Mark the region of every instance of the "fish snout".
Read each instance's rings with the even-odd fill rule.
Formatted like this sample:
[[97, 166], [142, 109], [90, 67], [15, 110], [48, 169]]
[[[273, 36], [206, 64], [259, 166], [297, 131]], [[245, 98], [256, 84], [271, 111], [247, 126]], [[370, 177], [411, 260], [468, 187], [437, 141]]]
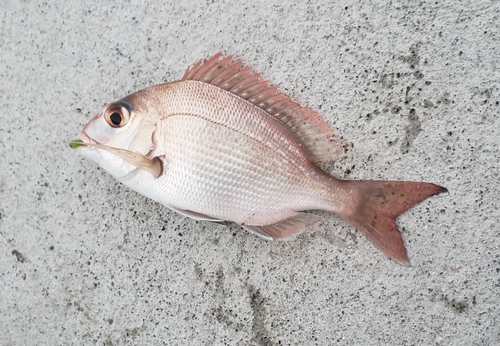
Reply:
[[83, 130], [79, 132], [78, 136], [84, 143], [89, 144], [97, 144], [97, 142], [90, 137], [85, 133], [85, 129], [83, 129]]

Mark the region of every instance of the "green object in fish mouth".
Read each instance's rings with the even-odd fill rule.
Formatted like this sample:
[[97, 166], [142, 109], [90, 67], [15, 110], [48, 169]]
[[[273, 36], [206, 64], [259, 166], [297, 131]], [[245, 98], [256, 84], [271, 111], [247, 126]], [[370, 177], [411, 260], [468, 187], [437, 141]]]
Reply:
[[78, 139], [74, 140], [72, 140], [69, 144], [69, 146], [73, 149], [75, 149], [81, 146], [84, 146], [85, 144], [82, 140]]

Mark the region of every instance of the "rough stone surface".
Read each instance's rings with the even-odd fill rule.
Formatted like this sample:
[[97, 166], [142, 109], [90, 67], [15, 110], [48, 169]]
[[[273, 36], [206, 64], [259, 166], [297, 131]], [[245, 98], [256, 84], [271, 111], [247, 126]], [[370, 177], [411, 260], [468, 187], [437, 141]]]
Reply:
[[[12, 0], [2, 3], [0, 23], [0, 345], [60, 345], [64, 344], [137, 345], [157, 344], [176, 345], [492, 345], [500, 343], [500, 93], [500, 6], [498, 1], [346, 1], [336, 4], [326, 0], [298, 3], [294, 1], [132, 1], [101, 4], [62, 1], [30, 2]], [[318, 212], [324, 218], [293, 242], [266, 242], [234, 226], [216, 225], [184, 218], [122, 186], [93, 163], [80, 157], [67, 146], [84, 124], [106, 104], [143, 87], [180, 78], [187, 66], [220, 50], [242, 57], [295, 99], [318, 110], [343, 138], [346, 154], [324, 168], [345, 179], [389, 179], [430, 181], [447, 187], [450, 192], [427, 200], [398, 219], [413, 266], [399, 266], [374, 248], [369, 241], [335, 215]]]

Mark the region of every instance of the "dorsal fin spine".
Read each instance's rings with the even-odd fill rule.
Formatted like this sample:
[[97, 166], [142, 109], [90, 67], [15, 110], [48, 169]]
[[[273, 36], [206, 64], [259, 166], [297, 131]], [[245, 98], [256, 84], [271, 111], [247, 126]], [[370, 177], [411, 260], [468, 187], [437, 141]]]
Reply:
[[187, 78], [187, 77], [192, 69], [192, 67], [188, 67], [184, 74], [182, 78], [182, 80], [186, 80]]
[[185, 78], [186, 79], [192, 79], [195, 73], [200, 66], [202, 62], [202, 60], [199, 60], [193, 67], [189, 72]]
[[248, 78], [249, 73], [252, 67], [248, 66], [242, 69], [235, 74], [230, 76], [225, 80], [221, 83], [221, 88], [222, 88], [229, 91], [230, 90], [244, 79]]
[[274, 112], [272, 106], [279, 102], [280, 102], [284, 99], [286, 99], [286, 95], [283, 93], [279, 93], [281, 94], [277, 94], [264, 101], [259, 103], [259, 107], [260, 107], [266, 110], [266, 112], [271, 113], [269, 114], [274, 114]]
[[293, 104], [289, 98], [287, 97], [284, 98], [284, 99], [275, 103], [272, 107], [272, 114], [275, 114], [281, 111], [285, 108], [288, 107]]
[[260, 82], [259, 82], [249, 86], [245, 89], [240, 92], [243, 93], [244, 93], [250, 97], [252, 97], [268, 89], [267, 85], [269, 84], [269, 80], [265, 80]]
[[231, 92], [238, 95], [244, 90], [249, 88], [256, 84], [259, 78], [260, 74], [261, 73], [256, 73], [246, 78], [234, 86], [230, 91]]
[[251, 98], [251, 102], [255, 104], [259, 105], [259, 107], [263, 108], [263, 103], [261, 106], [261, 101], [269, 99], [275, 96], [276, 94], [277, 86], [269, 88], [265, 88], [264, 90], [257, 93]]
[[284, 103], [282, 108], [278, 109], [274, 114], [275, 116], [280, 117], [286, 116], [286, 113], [288, 113], [295, 108], [301, 107], [299, 105], [291, 102], [288, 104], [286, 104]]
[[203, 81], [207, 83], [211, 83], [216, 77], [220, 75], [229, 64], [233, 56], [231, 55], [222, 60], [214, 66], [208, 71], [207, 71], [203, 80]]
[[240, 92], [240, 96], [244, 98], [246, 100], [253, 100], [249, 102], [251, 102], [256, 105], [256, 103], [254, 100], [254, 96], [258, 94], [267, 89], [267, 85], [270, 82], [266, 80], [261, 82], [254, 85], [252, 85], [245, 89]]
[[240, 60], [228, 66], [228, 68], [214, 79], [211, 84], [221, 87], [222, 82], [224, 82], [227, 78], [228, 80], [228, 76], [233, 76], [236, 71], [239, 71], [242, 63], [242, 61]]
[[197, 79], [198, 80], [210, 69], [215, 65], [217, 65], [218, 61], [218, 59], [222, 53], [222, 51], [216, 54], [204, 63], [199, 69], [193, 77], [193, 79]]

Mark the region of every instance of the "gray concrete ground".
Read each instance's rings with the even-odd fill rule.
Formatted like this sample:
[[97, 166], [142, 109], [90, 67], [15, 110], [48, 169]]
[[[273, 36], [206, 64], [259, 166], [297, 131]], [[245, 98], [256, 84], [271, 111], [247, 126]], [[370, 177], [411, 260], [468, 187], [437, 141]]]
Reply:
[[[95, 5], [83, 2], [53, 1], [40, 2], [4, 1], [0, 17], [0, 345], [118, 344], [217, 345], [500, 345], [500, 230], [499, 221], [500, 95], [500, 7], [498, 1], [348, 1], [336, 4], [323, 0], [298, 4], [292, 1], [222, 1], [153, 2], [131, 1]], [[450, 192], [425, 201], [398, 219], [413, 264], [409, 268], [396, 264], [374, 248], [368, 240], [333, 214], [319, 213], [324, 218], [293, 242], [266, 242], [233, 225], [225, 226], [191, 220], [176, 214], [119, 184], [108, 174], [67, 146], [84, 124], [106, 104], [146, 86], [179, 79], [187, 66], [220, 50], [242, 57], [295, 99], [318, 110], [342, 136], [347, 151], [341, 159], [326, 166], [331, 173], [346, 179], [388, 179], [430, 181], [447, 187]]]

